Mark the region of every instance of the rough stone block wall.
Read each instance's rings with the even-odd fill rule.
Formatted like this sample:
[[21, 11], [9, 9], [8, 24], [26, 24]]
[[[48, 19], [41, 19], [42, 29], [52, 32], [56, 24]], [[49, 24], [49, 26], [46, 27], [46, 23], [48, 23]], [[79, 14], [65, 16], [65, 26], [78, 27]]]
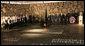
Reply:
[[1, 4], [1, 16], [6, 15], [21, 15], [19, 14], [26, 15], [24, 14], [33, 15], [37, 15], [42, 16], [40, 15], [44, 16], [45, 14], [45, 8], [47, 8], [48, 14], [55, 13], [53, 14], [58, 13], [66, 13], [70, 12], [71, 13], [83, 11], [84, 13], [84, 1], [73, 1], [69, 2], [60, 2], [52, 3], [38, 4], [27, 4], [21, 5], [15, 4], [17, 5], [13, 4]]

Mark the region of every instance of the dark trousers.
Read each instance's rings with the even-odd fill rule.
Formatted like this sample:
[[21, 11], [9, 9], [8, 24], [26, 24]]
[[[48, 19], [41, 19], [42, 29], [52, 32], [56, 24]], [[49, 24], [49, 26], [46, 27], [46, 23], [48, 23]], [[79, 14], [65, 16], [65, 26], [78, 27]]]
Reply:
[[9, 26], [8, 22], [6, 25], [5, 23], [5, 29], [9, 29], [10, 24]]

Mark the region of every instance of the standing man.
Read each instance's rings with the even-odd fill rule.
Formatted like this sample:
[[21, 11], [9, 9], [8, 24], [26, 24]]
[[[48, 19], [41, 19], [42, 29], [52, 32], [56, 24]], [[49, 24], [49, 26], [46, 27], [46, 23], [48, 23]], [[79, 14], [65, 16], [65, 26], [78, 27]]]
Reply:
[[29, 21], [32, 25], [32, 15], [30, 15], [29, 17]]
[[33, 24], [35, 24], [35, 16], [33, 14]]
[[74, 16], [76, 20], [75, 23], [78, 24], [78, 15], [79, 17], [78, 13], [74, 13]]
[[57, 12], [55, 16], [55, 20], [56, 24], [58, 24], [58, 20], [57, 22], [58, 18], [58, 13]]
[[28, 20], [29, 22], [29, 17], [26, 13], [26, 19], [27, 21], [25, 22], [29, 23]]
[[67, 24], [66, 21], [66, 12], [64, 15], [64, 24], [66, 25]]
[[48, 18], [48, 23], [51, 24], [51, 15], [49, 13]]
[[59, 13], [58, 12], [56, 17], [57, 19], [57, 24], [59, 24]]
[[71, 23], [69, 21], [69, 19], [71, 14], [69, 13], [66, 14], [67, 18], [67, 24]]
[[61, 14], [59, 14], [59, 24], [61, 24]]
[[8, 16], [5, 16], [5, 29], [8, 29]]
[[63, 26], [64, 22], [64, 16], [62, 12], [61, 14], [61, 23]]
[[55, 17], [54, 13], [52, 14], [53, 20], [53, 24], [55, 24]]
[[8, 26], [7, 26], [9, 30], [11, 27], [11, 18], [9, 17], [7, 22], [8, 24]]
[[[43, 26], [44, 20], [42, 16], [41, 17], [41, 26]], [[35, 16], [35, 18], [36, 18], [36, 17]], [[36, 21], [35, 20], [35, 22], [36, 22]]]
[[12, 16], [10, 16], [9, 19], [9, 28], [10, 30], [13, 26], [12, 27], [13, 23], [12, 20], [13, 20]]

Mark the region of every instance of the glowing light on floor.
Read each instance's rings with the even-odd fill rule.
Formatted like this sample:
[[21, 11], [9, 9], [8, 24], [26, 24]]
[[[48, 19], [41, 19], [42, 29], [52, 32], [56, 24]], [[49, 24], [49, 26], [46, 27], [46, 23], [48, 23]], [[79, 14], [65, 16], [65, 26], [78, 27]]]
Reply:
[[40, 37], [44, 35], [45, 34], [22, 34], [24, 35], [20, 35], [25, 38], [29, 38]]
[[28, 31], [32, 32], [43, 32], [45, 30], [41, 29], [33, 29]]
[[[32, 34], [29, 33], [21, 35], [22, 37], [27, 38], [31, 38], [44, 36], [46, 34], [42, 34], [30, 33]], [[26, 32], [46, 32], [47, 31], [46, 27], [45, 29], [32, 29], [28, 30], [30, 29], [23, 31]]]
[[49, 29], [44, 28], [46, 29], [34, 29], [26, 30], [23, 32], [45, 32]]

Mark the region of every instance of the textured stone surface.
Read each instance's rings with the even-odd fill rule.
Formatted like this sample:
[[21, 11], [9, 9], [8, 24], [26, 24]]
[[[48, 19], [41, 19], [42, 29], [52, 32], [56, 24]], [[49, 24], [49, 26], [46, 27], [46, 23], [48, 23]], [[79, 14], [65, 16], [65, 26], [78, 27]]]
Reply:
[[38, 4], [26, 4], [22, 5], [8, 4], [1, 4], [1, 10], [2, 14], [1, 12], [2, 16], [4, 13], [4, 16], [6, 12], [7, 15], [12, 15], [16, 14], [17, 15], [21, 14], [25, 14], [32, 15], [30, 14], [36, 15], [34, 14], [39, 15], [43, 15], [44, 17], [45, 12], [45, 8], [49, 9], [47, 10], [48, 12], [48, 14], [53, 13], [62, 13], [60, 12], [65, 13], [71, 12], [69, 13], [76, 12], [84, 11], [84, 2], [82, 1], [72, 1], [70, 2], [60, 2], [52, 3]]

